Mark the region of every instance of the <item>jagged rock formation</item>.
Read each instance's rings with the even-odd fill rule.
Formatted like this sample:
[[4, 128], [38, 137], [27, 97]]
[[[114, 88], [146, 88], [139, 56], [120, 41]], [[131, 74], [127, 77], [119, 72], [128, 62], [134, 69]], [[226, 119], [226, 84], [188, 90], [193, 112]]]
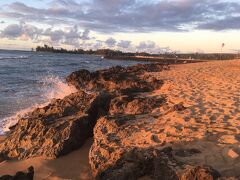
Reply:
[[[153, 118], [149, 116], [152, 109], [145, 109], [150, 110], [148, 114], [143, 116], [142, 114], [137, 116], [133, 113], [128, 115], [124, 114], [114, 114], [110, 116], [106, 116], [99, 119], [94, 129], [94, 142], [89, 153], [89, 160], [93, 174], [98, 179], [116, 179], [120, 180], [129, 179], [136, 179], [143, 176], [148, 176], [152, 179], [181, 180], [204, 179], [209, 180], [217, 179], [220, 175], [219, 173], [210, 167], [199, 167], [191, 166], [176, 159], [176, 157], [189, 157], [202, 152], [196, 149], [174, 149], [171, 147], [165, 147], [166, 142], [171, 142], [171, 137], [166, 137], [161, 128], [169, 128], [159, 126]], [[158, 106], [164, 105], [164, 102]]]
[[70, 95], [61, 100], [53, 100], [50, 104], [45, 107], [36, 109], [25, 118], [19, 120], [19, 121], [15, 126], [11, 128], [11, 133], [4, 142], [5, 143], [0, 144], [0, 153], [3, 158], [8, 159], [16, 158], [19, 159], [23, 159], [36, 156], [43, 156], [47, 158], [55, 158], [68, 153], [82, 146], [86, 139], [92, 136], [92, 130], [97, 120], [101, 115], [105, 115], [108, 111], [108, 95], [104, 93], [98, 95], [88, 94], [82, 91]]
[[154, 78], [142, 77], [140, 76], [145, 72], [154, 72], [163, 70], [168, 68], [167, 67], [159, 64], [153, 64], [149, 65], [138, 65], [125, 68], [118, 66], [111, 68], [107, 70], [100, 70], [92, 73], [86, 70], [82, 70], [74, 72], [67, 77], [68, 83], [74, 85], [76, 88], [81, 89], [100, 91], [104, 89], [108, 91], [113, 92], [119, 91], [125, 94], [136, 92], [144, 92], [151, 91], [158, 88], [162, 85], [162, 81], [158, 80]]
[[5, 175], [0, 177], [0, 180], [33, 180], [34, 178], [34, 169], [32, 166], [28, 168], [27, 171], [21, 171], [17, 172], [14, 176], [9, 175]]
[[201, 179], [208, 180], [213, 180], [218, 179], [222, 176], [217, 171], [212, 168], [208, 166], [202, 166], [204, 167], [199, 166], [195, 166], [197, 167], [187, 167], [183, 173], [181, 174], [180, 179], [181, 180], [203, 180]]
[[165, 102], [165, 100], [162, 96], [162, 98], [150, 97], [143, 97], [130, 94], [131, 95], [125, 96], [127, 95], [122, 96], [118, 96], [112, 99], [110, 104], [109, 113], [110, 115], [119, 114], [127, 114], [125, 115], [131, 114], [135, 115], [140, 114], [145, 114], [150, 113], [155, 109], [161, 107], [159, 106]]
[[[89, 160], [93, 174], [98, 179], [116, 179], [121, 180], [130, 179], [136, 179], [140, 177], [147, 176], [153, 179], [182, 180], [213, 180], [220, 177], [219, 173], [210, 167], [200, 166], [191, 166], [178, 160], [176, 157], [187, 157], [201, 152], [195, 149], [175, 149], [165, 144], [180, 141], [183, 136], [186, 139], [188, 131], [178, 136], [171, 136], [170, 131], [176, 131], [181, 127], [177, 125], [167, 124], [169, 120], [161, 117], [173, 112], [183, 112], [186, 108], [181, 102], [172, 107], [168, 107], [165, 96], [155, 96], [151, 95], [152, 91], [160, 88], [163, 84], [163, 80], [159, 80], [148, 74], [152, 72], [158, 72], [169, 68], [159, 64], [147, 64], [143, 65], [138, 65], [125, 68], [119, 66], [111, 68], [107, 70], [101, 70], [94, 72], [90, 72], [86, 70], [81, 70], [73, 73], [67, 77], [67, 82], [77, 88], [78, 92], [70, 95], [62, 99], [54, 100], [48, 105], [42, 108], [36, 109], [25, 118], [20, 119], [18, 123], [12, 128], [10, 134], [7, 138], [0, 146], [0, 156], [4, 159], [23, 159], [36, 156], [43, 156], [47, 158], [56, 158], [66, 154], [82, 146], [86, 139], [94, 135], [94, 142], [89, 153]], [[91, 94], [82, 91], [83, 89], [91, 92]], [[146, 92], [150, 93], [142, 95]], [[192, 137], [188, 137], [190, 141]]]
[[[4, 142], [5, 143], [0, 144], [0, 156], [4, 159], [11, 159], [15, 158], [19, 159], [23, 159], [36, 156], [43, 156], [47, 158], [55, 158], [68, 153], [80, 147], [88, 137], [92, 136], [92, 131], [97, 119], [102, 116], [108, 114], [109, 110], [109, 106], [111, 106], [110, 113], [126, 113], [130, 110], [133, 113], [137, 114], [146, 112], [146, 108], [151, 108], [158, 105], [160, 101], [151, 98], [139, 99], [135, 99], [135, 95], [131, 95], [127, 93], [146, 91], [152, 90], [161, 86], [162, 82], [157, 80], [146, 77], [142, 78], [140, 77], [144, 72], [159, 71], [167, 68], [158, 64], [153, 64], [149, 65], [138, 65], [126, 68], [118, 66], [107, 70], [102, 70], [91, 73], [87, 70], [83, 70], [73, 73], [67, 78], [68, 82], [76, 86], [80, 91], [70, 95], [62, 99], [53, 100], [50, 104], [42, 108], [37, 108], [25, 118], [20, 119], [18, 123], [15, 126], [11, 127], [11, 133]], [[93, 94], [87, 94], [80, 89], [95, 90]], [[124, 101], [123, 94], [127, 95], [131, 101], [125, 100]], [[140, 102], [141, 106], [137, 106]], [[109, 92], [104, 92], [106, 90]]]

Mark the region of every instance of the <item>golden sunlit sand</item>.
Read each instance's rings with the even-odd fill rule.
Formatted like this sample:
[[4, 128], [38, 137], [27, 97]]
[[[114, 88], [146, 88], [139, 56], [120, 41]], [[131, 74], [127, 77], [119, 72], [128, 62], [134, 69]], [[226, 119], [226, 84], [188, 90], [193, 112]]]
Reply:
[[179, 143], [175, 145], [187, 148], [194, 148], [198, 149], [203, 153], [187, 158], [181, 158], [182, 161], [194, 164], [207, 164], [218, 170], [223, 176], [239, 176], [240, 162], [240, 94], [240, 60], [232, 60], [230, 61], [219, 61], [203, 63], [181, 65], [177, 66], [172, 66], [170, 70], [153, 74], [160, 79], [164, 79], [164, 86], [155, 94], [165, 94], [168, 100], [169, 106], [177, 103], [182, 102], [187, 109], [183, 113], [172, 112], [174, 113], [169, 113], [164, 117], [170, 125], [168, 130], [169, 134], [168, 138], [173, 139]]

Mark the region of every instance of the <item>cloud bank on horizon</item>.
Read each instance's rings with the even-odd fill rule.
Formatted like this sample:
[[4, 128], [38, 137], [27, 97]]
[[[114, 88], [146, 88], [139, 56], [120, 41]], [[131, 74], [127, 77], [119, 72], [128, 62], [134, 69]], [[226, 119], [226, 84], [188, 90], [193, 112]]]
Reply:
[[[19, 1], [8, 0], [9, 2], [0, 2], [0, 39], [30, 41], [33, 43], [50, 43], [53, 45], [59, 45], [64, 44], [73, 47], [97, 48], [104, 47], [116, 48], [129, 50], [134, 48], [138, 50], [153, 50], [160, 47], [150, 39], [149, 41], [142, 41], [133, 47], [133, 43], [127, 39], [117, 40], [113, 38], [115, 33], [124, 33], [128, 35], [134, 33], [173, 32], [171, 33], [184, 32], [189, 32], [201, 30], [219, 31], [240, 30], [240, 1], [236, 0], [152, 0], [148, 1], [140, 0], [92, 0], [88, 1], [84, 0], [53, 0]], [[105, 39], [99, 39], [90, 33], [100, 34]]]

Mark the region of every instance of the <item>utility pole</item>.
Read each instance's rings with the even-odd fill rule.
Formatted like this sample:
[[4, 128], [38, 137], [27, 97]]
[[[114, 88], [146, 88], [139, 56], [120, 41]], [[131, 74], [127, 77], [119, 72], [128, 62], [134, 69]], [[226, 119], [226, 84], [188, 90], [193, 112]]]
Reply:
[[225, 43], [222, 43], [221, 48], [220, 60], [222, 60], [222, 55], [223, 49], [225, 45]]

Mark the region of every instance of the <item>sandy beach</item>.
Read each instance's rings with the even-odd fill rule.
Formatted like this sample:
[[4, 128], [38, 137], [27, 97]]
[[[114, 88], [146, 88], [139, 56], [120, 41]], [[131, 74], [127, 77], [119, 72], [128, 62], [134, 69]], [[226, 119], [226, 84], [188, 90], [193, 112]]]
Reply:
[[[170, 66], [170, 70], [146, 73], [147, 74], [160, 80], [164, 80], [163, 86], [159, 89], [150, 93], [144, 93], [145, 96], [158, 97], [162, 96], [166, 97], [166, 105], [160, 108], [156, 109], [150, 114], [142, 116], [138, 116], [139, 122], [144, 125], [144, 129], [130, 135], [124, 131], [122, 132], [124, 139], [121, 145], [128, 147], [133, 145], [140, 148], [158, 145], [160, 141], [167, 145], [171, 144], [174, 149], [188, 149], [192, 148], [196, 149], [200, 152], [190, 156], [176, 156], [177, 160], [193, 165], [209, 165], [218, 171], [225, 177], [240, 177], [240, 99], [240, 74], [240, 60], [232, 60], [230, 61], [218, 61], [190, 64], [174, 65]], [[82, 148], [67, 155], [54, 160], [46, 160], [42, 158], [31, 158], [26, 160], [16, 161], [4, 161], [0, 163], [0, 175], [7, 174], [13, 174], [17, 171], [27, 169], [30, 165], [34, 166], [35, 172], [35, 179], [92, 179], [91, 173], [88, 161], [89, 149], [92, 143], [92, 139], [86, 142]], [[170, 107], [180, 103], [187, 109], [181, 111], [169, 111]], [[5, 137], [1, 137], [1, 141]]]
[[193, 164], [205, 164], [210, 165], [219, 171], [222, 175], [239, 177], [240, 161], [240, 90], [240, 60], [232, 60], [230, 61], [219, 61], [203, 63], [181, 65], [179, 66], [172, 66], [170, 71], [166, 71], [153, 74], [160, 79], [164, 79], [164, 85], [159, 91], [155, 92], [155, 95], [164, 93], [167, 97], [169, 105], [170, 106], [177, 103], [183, 103], [186, 109], [183, 113], [169, 113], [164, 117], [170, 125], [168, 131], [171, 138], [176, 142], [180, 142], [176, 144], [176, 146], [189, 147], [199, 149], [202, 153], [199, 154], [190, 158], [181, 158], [181, 160], [189, 162]]
[[[91, 174], [89, 165], [88, 161], [88, 157], [89, 149], [92, 143], [92, 139], [89, 139], [84, 145], [82, 148], [73, 152], [68, 155], [59, 158], [54, 160], [47, 160], [43, 158], [39, 157], [37, 158], [31, 158], [26, 160], [16, 161], [4, 161], [0, 163], [0, 175], [4, 175], [6, 174], [13, 175], [18, 171], [22, 171], [27, 169], [28, 167], [33, 166], [35, 172], [34, 179], [39, 180], [37, 179], [53, 180], [70, 179], [74, 180], [76, 179], [89, 180], [93, 179], [92, 175]], [[0, 137], [0, 141], [5, 137], [2, 137], [4, 136]]]

